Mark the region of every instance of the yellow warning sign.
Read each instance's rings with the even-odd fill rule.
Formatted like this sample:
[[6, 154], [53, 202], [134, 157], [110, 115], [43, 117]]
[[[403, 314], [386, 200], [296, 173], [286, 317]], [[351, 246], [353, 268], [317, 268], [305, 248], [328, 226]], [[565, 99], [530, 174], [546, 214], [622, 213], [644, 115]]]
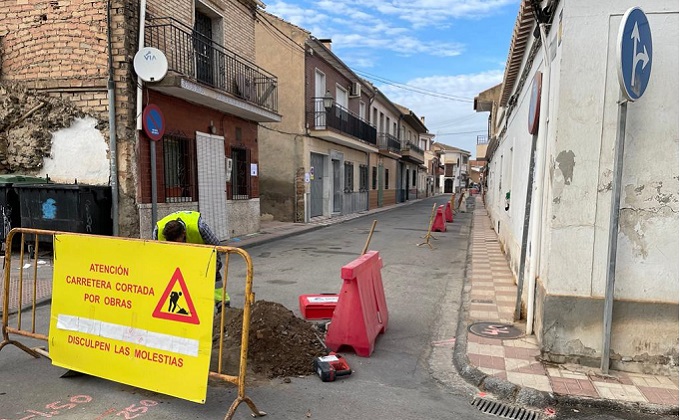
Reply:
[[165, 319], [194, 324], [199, 324], [200, 322], [195, 310], [194, 305], [189, 292], [185, 283], [179, 267], [178, 267], [160, 299], [153, 313], [153, 317], [163, 319]]
[[213, 248], [153, 241], [134, 241], [115, 238], [62, 234], [55, 235], [53, 289], [49, 338], [53, 364], [115, 381], [201, 403], [205, 401], [211, 352], [216, 252]]

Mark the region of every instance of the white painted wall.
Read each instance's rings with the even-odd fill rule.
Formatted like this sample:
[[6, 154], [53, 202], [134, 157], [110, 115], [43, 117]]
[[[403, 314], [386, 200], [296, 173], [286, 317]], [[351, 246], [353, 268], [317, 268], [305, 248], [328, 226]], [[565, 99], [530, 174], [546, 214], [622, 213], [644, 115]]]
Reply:
[[110, 176], [110, 165], [108, 155], [108, 144], [100, 131], [96, 127], [97, 122], [93, 117], [76, 118], [70, 127], [53, 132], [51, 153], [49, 157], [44, 157], [44, 165], [37, 175], [42, 176], [48, 175], [54, 183], [74, 183], [75, 179], [79, 184], [98, 185], [108, 185]]
[[[604, 296], [613, 163], [619, 93], [616, 65], [616, 40], [621, 16], [630, 7], [638, 5], [635, 1], [612, 0], [597, 2], [579, 0], [560, 4], [548, 41], [551, 66], [550, 80], [542, 80], [551, 90], [542, 97], [549, 100], [549, 114], [542, 116], [542, 136], [547, 136], [547, 162], [540, 257], [539, 276], [549, 294], [600, 298]], [[621, 203], [621, 228], [618, 239], [616, 298], [636, 301], [678, 303], [678, 3], [656, 0], [644, 2], [643, 8], [649, 17], [654, 43], [652, 79], [643, 98], [629, 105]], [[495, 229], [500, 224], [499, 237], [510, 257], [512, 267], [517, 275], [522, 232], [531, 140], [527, 127], [531, 79], [537, 70], [543, 71], [543, 49], [536, 56], [512, 113], [505, 117], [506, 130], [490, 163], [488, 209]], [[504, 211], [505, 193], [509, 190], [511, 194], [510, 211]], [[562, 14], [562, 39], [558, 40], [560, 11]], [[573, 167], [568, 163], [573, 153]]]
[[[604, 296], [606, 280], [608, 242], [614, 148], [617, 130], [617, 102], [620, 90], [617, 73], [616, 43], [622, 13], [639, 2], [618, 0], [601, 2], [577, 1], [565, 6], [559, 93], [559, 108], [562, 112], [556, 114], [557, 136], [551, 155], [552, 174], [550, 243], [552, 247], [546, 284], [549, 293], [599, 297]], [[665, 1], [647, 1], [643, 6], [650, 22], [654, 48], [652, 77], [643, 98], [628, 105], [617, 261], [615, 296], [619, 299], [678, 303], [678, 3]], [[559, 162], [573, 153], [575, 157], [572, 177], [562, 171]]]

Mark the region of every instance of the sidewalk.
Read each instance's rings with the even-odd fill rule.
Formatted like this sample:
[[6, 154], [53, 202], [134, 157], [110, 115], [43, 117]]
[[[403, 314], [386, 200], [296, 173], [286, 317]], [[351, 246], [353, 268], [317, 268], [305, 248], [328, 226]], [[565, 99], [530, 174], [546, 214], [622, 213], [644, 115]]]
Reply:
[[[524, 404], [539, 401], [586, 402], [591, 404], [639, 406], [668, 413], [678, 413], [678, 377], [658, 376], [612, 371], [606, 377], [598, 374], [599, 370], [579, 365], [562, 365], [543, 363], [539, 360], [540, 351], [535, 336], [524, 336], [525, 323], [512, 323], [517, 290], [512, 273], [480, 198], [477, 198], [472, 229], [471, 260], [471, 269], [467, 274], [470, 287], [467, 321], [461, 314], [461, 322], [465, 324], [459, 327], [456, 353], [463, 353], [468, 357], [455, 356], [460, 373], [480, 388], [494, 394], [504, 394], [511, 399], [521, 395]], [[513, 325], [522, 333], [522, 338], [506, 340], [479, 336], [468, 331], [467, 325], [482, 321]]]

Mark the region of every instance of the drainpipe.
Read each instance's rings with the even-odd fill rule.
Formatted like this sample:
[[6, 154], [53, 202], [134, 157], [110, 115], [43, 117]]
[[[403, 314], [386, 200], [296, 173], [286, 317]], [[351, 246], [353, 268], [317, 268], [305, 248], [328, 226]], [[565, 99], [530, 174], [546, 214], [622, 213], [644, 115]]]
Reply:
[[528, 300], [527, 301], [527, 311], [526, 334], [530, 336], [533, 332], [534, 308], [536, 281], [536, 275], [541, 244], [540, 245], [542, 230], [543, 208], [543, 196], [545, 189], [545, 165], [547, 152], [549, 108], [550, 78], [551, 65], [550, 60], [549, 50], [545, 33], [545, 24], [540, 24], [540, 32], [544, 55], [544, 76], [542, 86], [542, 94], [540, 115], [543, 117], [539, 123], [539, 131], [542, 141], [537, 145], [536, 166], [537, 175], [536, 176], [536, 194], [535, 213], [531, 221], [531, 232], [529, 273], [527, 289]]
[[[140, 0], [139, 23], [138, 50], [139, 52], [144, 46], [145, 16], [146, 12], [146, 0]], [[137, 113], [136, 130], [142, 130], [142, 109], [143, 105], [142, 92], [142, 80], [138, 75], [137, 80], [137, 104], [136, 109]]]
[[119, 232], [119, 219], [118, 202], [119, 200], [118, 187], [117, 150], [116, 126], [115, 91], [114, 73], [113, 62], [112, 45], [111, 22], [111, 0], [107, 1], [107, 30], [108, 52], [108, 79], [107, 83], [108, 97], [109, 125], [110, 170], [110, 181], [112, 193], [112, 220], [113, 224], [112, 229], [113, 236], [118, 236]]

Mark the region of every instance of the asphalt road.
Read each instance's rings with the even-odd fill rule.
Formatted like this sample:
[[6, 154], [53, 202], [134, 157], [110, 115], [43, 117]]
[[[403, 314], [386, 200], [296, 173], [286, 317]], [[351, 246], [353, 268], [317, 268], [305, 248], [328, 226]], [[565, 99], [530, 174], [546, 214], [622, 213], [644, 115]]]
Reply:
[[[288, 238], [249, 248], [254, 267], [254, 288], [256, 299], [279, 302], [299, 315], [298, 295], [314, 293], [338, 292], [341, 286], [340, 269], [360, 255], [374, 219], [378, 221], [369, 249], [379, 251], [383, 261], [382, 277], [389, 313], [388, 331], [377, 339], [374, 352], [368, 359], [345, 353], [354, 373], [350, 376], [331, 383], [323, 383], [315, 376], [278, 379], [249, 386], [245, 392], [270, 419], [365, 419], [382, 420], [405, 419], [494, 419], [470, 405], [477, 391], [458, 376], [452, 363], [453, 344], [465, 275], [472, 214], [458, 214], [446, 233], [434, 233], [433, 248], [417, 245], [423, 243], [433, 203], [442, 204], [446, 198], [438, 197]], [[30, 418], [97, 419], [222, 419], [236, 396], [236, 388], [230, 385], [209, 387], [205, 404], [198, 404], [90, 376], [60, 378], [66, 370], [51, 365], [47, 358], [34, 359], [13, 346], [6, 346], [0, 353], [0, 420], [26, 420]], [[589, 411], [587, 407], [558, 409], [558, 419], [652, 419], [637, 413]], [[245, 272], [244, 264], [237, 257], [230, 260], [228, 289], [235, 307], [242, 303]], [[44, 331], [49, 322], [50, 305], [39, 307], [36, 319], [38, 331]], [[251, 419], [249, 407], [242, 403], [233, 419]], [[44, 342], [22, 339], [29, 346], [45, 346]]]

